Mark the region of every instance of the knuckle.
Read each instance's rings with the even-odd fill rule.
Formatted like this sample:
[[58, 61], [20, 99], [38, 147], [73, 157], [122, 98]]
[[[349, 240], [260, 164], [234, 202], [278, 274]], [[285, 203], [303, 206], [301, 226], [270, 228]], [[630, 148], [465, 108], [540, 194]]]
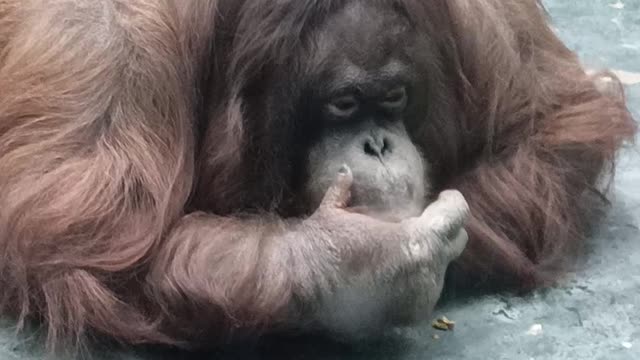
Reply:
[[456, 190], [446, 190], [443, 194], [442, 200], [445, 200], [452, 210], [455, 217], [460, 217], [465, 218], [469, 216], [471, 211], [468, 203], [466, 199], [462, 193]]
[[434, 215], [429, 217], [425, 221], [426, 228], [435, 233], [440, 233], [444, 231], [452, 225], [452, 221], [451, 221], [450, 217], [442, 214], [437, 214], [439, 215]]
[[464, 249], [468, 243], [469, 241], [469, 237], [467, 231], [463, 228], [458, 235], [457, 239], [456, 244], [459, 248]]
[[463, 218], [456, 213], [446, 213], [440, 214], [433, 215], [424, 220], [424, 228], [426, 228], [428, 232], [438, 237], [442, 237], [447, 238], [456, 233], [462, 228], [463, 224]]
[[441, 198], [445, 199], [449, 199], [453, 200], [462, 198], [463, 199], [464, 197], [460, 191], [452, 189], [447, 189], [449, 190], [443, 190], [440, 195]]
[[464, 206], [468, 203], [467, 202], [464, 196], [460, 191], [456, 190], [445, 190], [442, 194], [442, 198], [453, 204], [455, 204], [459, 206]]
[[442, 216], [434, 216], [432, 217], [426, 217], [414, 218], [403, 222], [402, 230], [404, 235], [406, 235], [408, 239], [425, 239], [425, 241], [429, 241], [429, 239], [439, 237], [439, 222], [442, 218]]
[[462, 219], [463, 220], [465, 220], [471, 216], [471, 210], [469, 206], [465, 201], [458, 209], [458, 217]]
[[469, 239], [467, 232], [462, 228], [455, 238], [449, 244], [449, 250], [452, 259], [459, 257], [463, 252], [466, 249]]

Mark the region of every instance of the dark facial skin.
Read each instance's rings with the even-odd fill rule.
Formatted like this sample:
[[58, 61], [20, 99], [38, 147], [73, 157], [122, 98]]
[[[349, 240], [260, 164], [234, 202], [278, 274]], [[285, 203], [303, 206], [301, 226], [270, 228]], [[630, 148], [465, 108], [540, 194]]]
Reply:
[[326, 85], [317, 90], [311, 102], [315, 135], [313, 145], [310, 149], [307, 164], [308, 181], [305, 187], [305, 194], [311, 204], [318, 204], [343, 163], [353, 170], [354, 179], [349, 206], [365, 213], [390, 219], [400, 219], [419, 215], [426, 205], [428, 166], [406, 131], [405, 121], [425, 113], [425, 104], [417, 104], [414, 100], [423, 93], [418, 69], [411, 62], [413, 44], [406, 42], [415, 40], [410, 33], [410, 27], [399, 14], [392, 16], [373, 6], [352, 2], [325, 24], [314, 39], [316, 74]]

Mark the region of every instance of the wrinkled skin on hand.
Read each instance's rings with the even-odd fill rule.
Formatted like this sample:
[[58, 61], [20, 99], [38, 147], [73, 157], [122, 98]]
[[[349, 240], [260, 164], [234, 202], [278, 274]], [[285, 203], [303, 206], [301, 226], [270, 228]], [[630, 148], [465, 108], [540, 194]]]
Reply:
[[383, 331], [386, 327], [407, 325], [428, 319], [441, 294], [445, 273], [450, 262], [460, 256], [467, 243], [468, 237], [463, 225], [469, 214], [469, 208], [463, 196], [457, 191], [444, 191], [420, 216], [406, 219], [399, 222], [386, 222], [363, 214], [350, 212], [345, 206], [349, 200], [353, 176], [349, 168], [345, 165], [313, 215], [302, 223], [299, 230], [309, 240], [295, 244], [294, 259], [316, 259], [317, 266], [300, 266], [293, 274], [299, 274], [297, 285], [300, 298], [313, 299], [311, 313], [317, 327], [339, 337], [354, 338], [367, 337]]

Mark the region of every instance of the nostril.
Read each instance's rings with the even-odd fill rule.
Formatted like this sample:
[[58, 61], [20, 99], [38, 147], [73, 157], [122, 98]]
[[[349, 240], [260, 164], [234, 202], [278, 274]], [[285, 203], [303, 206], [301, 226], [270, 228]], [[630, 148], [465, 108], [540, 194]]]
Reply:
[[382, 155], [384, 155], [389, 152], [391, 152], [391, 147], [387, 138], [384, 138], [382, 141], [382, 147], [381, 151]]
[[386, 138], [382, 138], [368, 137], [364, 142], [364, 151], [367, 155], [379, 157], [383, 156], [391, 152], [391, 146], [389, 140]]
[[375, 144], [373, 144], [373, 139], [368, 139], [367, 141], [366, 139], [364, 146], [364, 150], [367, 155], [374, 156], [379, 156], [381, 152], [377, 148]]

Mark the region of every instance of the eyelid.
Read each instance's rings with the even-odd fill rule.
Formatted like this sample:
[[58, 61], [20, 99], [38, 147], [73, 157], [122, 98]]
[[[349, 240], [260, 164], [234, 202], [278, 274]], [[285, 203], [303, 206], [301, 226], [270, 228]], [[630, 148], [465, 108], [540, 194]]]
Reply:
[[335, 116], [342, 117], [347, 117], [352, 115], [357, 111], [359, 107], [359, 103], [355, 96], [351, 95], [342, 95], [344, 96], [339, 96], [329, 101], [327, 108], [330, 113]]
[[391, 107], [395, 108], [404, 107], [407, 101], [407, 92], [406, 88], [402, 86], [403, 87], [398, 87], [391, 90], [386, 94], [384, 99], [381, 102], [382, 105], [386, 107]]

